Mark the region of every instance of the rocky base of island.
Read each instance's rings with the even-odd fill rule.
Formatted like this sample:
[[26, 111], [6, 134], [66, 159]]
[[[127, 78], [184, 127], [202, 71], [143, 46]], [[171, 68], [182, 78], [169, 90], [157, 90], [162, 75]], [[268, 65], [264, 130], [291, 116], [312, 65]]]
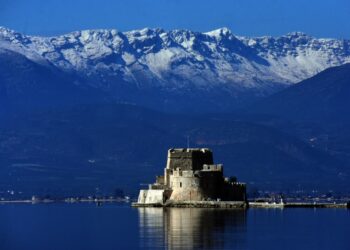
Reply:
[[163, 204], [159, 203], [138, 203], [136, 202], [132, 203], [133, 208], [134, 207], [170, 207], [189, 208], [235, 208], [244, 209], [248, 207], [248, 206], [247, 202], [243, 201], [167, 201], [167, 202]]
[[133, 202], [131, 207], [167, 207], [190, 208], [230, 208], [235, 209], [258, 208], [346, 208], [350, 209], [350, 203], [315, 203], [317, 202], [310, 203], [304, 202], [282, 203], [256, 202], [233, 201], [169, 201], [163, 204], [161, 203], [141, 203]]

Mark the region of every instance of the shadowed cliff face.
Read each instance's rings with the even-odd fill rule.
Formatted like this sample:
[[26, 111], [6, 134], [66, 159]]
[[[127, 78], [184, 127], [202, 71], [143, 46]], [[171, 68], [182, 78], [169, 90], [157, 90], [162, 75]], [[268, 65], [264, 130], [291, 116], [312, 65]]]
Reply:
[[9, 115], [13, 114], [15, 115], [24, 111], [28, 112], [50, 108], [60, 108], [66, 106], [71, 106], [104, 101], [108, 103], [108, 95], [103, 95], [99, 90], [86, 86], [85, 87], [79, 86], [81, 80], [73, 77], [57, 69], [48, 63], [44, 65], [33, 62], [21, 54], [12, 51], [0, 49], [0, 117], [5, 114]]
[[251, 113], [257, 113], [277, 116], [286, 119], [297, 122], [318, 123], [325, 126], [329, 125], [343, 123], [350, 123], [350, 115], [349, 111], [350, 103], [350, 64], [328, 69], [312, 77], [276, 94], [272, 95], [252, 106], [249, 111]]
[[350, 63], [342, 66], [331, 68], [324, 71], [313, 77], [301, 82], [295, 86], [289, 88], [267, 98], [246, 109], [247, 113], [253, 114], [252, 117], [258, 117], [256, 114], [260, 115], [260, 120], [255, 119], [255, 122], [273, 127], [298, 137], [306, 142], [313, 147], [321, 150], [346, 162], [350, 162], [350, 114], [349, 110], [350, 104]]

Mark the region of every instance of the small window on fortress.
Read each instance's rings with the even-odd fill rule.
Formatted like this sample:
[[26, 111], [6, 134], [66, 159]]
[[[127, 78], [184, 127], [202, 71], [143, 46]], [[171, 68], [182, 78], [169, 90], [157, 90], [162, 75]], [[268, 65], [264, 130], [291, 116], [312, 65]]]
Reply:
[[180, 182], [180, 189], [182, 186], [182, 182]]

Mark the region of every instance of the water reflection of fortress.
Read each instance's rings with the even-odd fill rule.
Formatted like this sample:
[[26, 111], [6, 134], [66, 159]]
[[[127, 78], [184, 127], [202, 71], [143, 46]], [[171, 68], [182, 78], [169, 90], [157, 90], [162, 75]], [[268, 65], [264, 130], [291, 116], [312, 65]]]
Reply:
[[[200, 149], [194, 148], [189, 148], [185, 149], [181, 148], [179, 149], [172, 149], [168, 150], [168, 157], [166, 167], [162, 176], [157, 176], [155, 184], [150, 184], [148, 190], [141, 190], [139, 195], [138, 202], [134, 205], [156, 205], [179, 204], [184, 201], [189, 202], [199, 202], [208, 201], [236, 201], [245, 202], [246, 198], [246, 189], [245, 184], [239, 183], [233, 178], [224, 178], [223, 173], [223, 164], [214, 164], [212, 151], [205, 148]], [[226, 205], [230, 203], [220, 203], [219, 206]], [[199, 203], [204, 205], [210, 203]]]
[[156, 246], [161, 248], [176, 249], [216, 249], [225, 247], [236, 248], [240, 248], [245, 245], [244, 234], [245, 236], [246, 210], [209, 209], [187, 208], [188, 209], [178, 208], [138, 208], [140, 229], [141, 247], [147, 248], [152, 246]]

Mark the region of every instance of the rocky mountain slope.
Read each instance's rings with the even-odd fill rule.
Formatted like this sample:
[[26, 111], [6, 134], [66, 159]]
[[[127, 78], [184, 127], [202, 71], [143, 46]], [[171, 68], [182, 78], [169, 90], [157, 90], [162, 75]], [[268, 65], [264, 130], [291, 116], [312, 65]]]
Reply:
[[278, 116], [289, 120], [328, 124], [333, 123], [350, 123], [350, 64], [344, 65], [330, 68], [310, 78], [271, 96], [254, 105], [250, 110], [251, 112], [267, 114]]
[[8, 50], [4, 50], [0, 49], [0, 119], [4, 114], [15, 113], [19, 111], [29, 111], [46, 108], [62, 106], [73, 106], [77, 104], [94, 102], [106, 100], [107, 95], [98, 89], [87, 86], [77, 86], [74, 82], [78, 80], [53, 67], [49, 67], [42, 65], [30, 60], [22, 54]]
[[122, 104], [111, 105], [87, 105], [35, 113], [25, 116], [18, 116], [6, 123], [0, 123], [0, 190], [13, 190], [30, 194], [70, 195], [93, 194], [98, 189], [109, 194], [117, 187], [136, 194], [141, 184], [152, 182], [165, 165], [167, 149], [174, 147], [185, 147], [189, 135], [191, 147], [208, 147], [213, 149], [216, 162], [224, 163], [225, 174], [237, 176], [240, 180], [248, 183], [250, 188], [255, 187], [272, 190], [329, 190], [341, 190], [348, 186], [349, 172], [346, 164], [323, 151], [314, 148], [304, 142], [278, 130], [249, 122], [226, 120], [201, 116], [195, 117], [161, 113], [134, 106]]
[[263, 123], [294, 135], [307, 142], [312, 146], [323, 150], [334, 156], [341, 158], [346, 162], [350, 162], [350, 113], [349, 109], [350, 105], [350, 64], [329, 68], [315, 76], [301, 82], [280, 92], [268, 97], [246, 109], [244, 113], [259, 114], [267, 119]]
[[5, 28], [0, 28], [0, 54], [6, 51], [11, 51], [25, 56], [28, 60], [47, 68], [54, 68], [74, 79], [72, 82], [77, 86], [92, 87], [106, 92], [118, 100], [159, 108], [176, 110], [179, 105], [184, 104], [179, 110], [188, 108], [197, 109], [213, 107], [211, 111], [220, 108], [224, 110], [232, 110], [232, 108], [270, 94], [282, 88], [310, 77], [327, 68], [350, 62], [349, 40], [326, 39], [317, 39], [302, 33], [292, 33], [279, 37], [265, 37], [251, 38], [235, 36], [230, 30], [224, 28], [204, 33], [182, 30], [143, 29], [120, 33], [116, 30], [91, 30], [79, 31], [54, 37], [27, 36]]
[[[26, 36], [1, 27], [0, 32], [0, 190], [12, 190], [43, 194], [94, 193], [98, 187], [110, 191], [118, 187], [136, 191], [141, 183], [150, 182], [163, 166], [165, 152], [170, 147], [184, 147], [189, 134], [192, 147], [211, 147], [218, 162], [224, 162], [227, 175], [236, 175], [251, 185], [272, 190], [313, 188], [342, 190], [348, 188], [350, 155], [348, 102], [349, 86], [349, 40], [316, 39], [301, 33], [293, 33], [277, 38], [270, 37], [250, 38], [234, 36], [227, 28], [205, 33], [175, 30], [167, 32], [159, 29], [122, 32], [111, 30], [82, 31], [55, 37], [40, 37]], [[241, 113], [223, 113], [270, 94], [282, 88], [287, 89], [269, 97]], [[139, 106], [153, 107], [159, 110], [189, 112], [186, 116], [154, 111]], [[193, 111], [212, 112], [211, 115], [193, 116]], [[317, 72], [335, 65], [342, 65], [326, 70], [313, 77]], [[312, 77], [295, 85], [297, 81]]]

